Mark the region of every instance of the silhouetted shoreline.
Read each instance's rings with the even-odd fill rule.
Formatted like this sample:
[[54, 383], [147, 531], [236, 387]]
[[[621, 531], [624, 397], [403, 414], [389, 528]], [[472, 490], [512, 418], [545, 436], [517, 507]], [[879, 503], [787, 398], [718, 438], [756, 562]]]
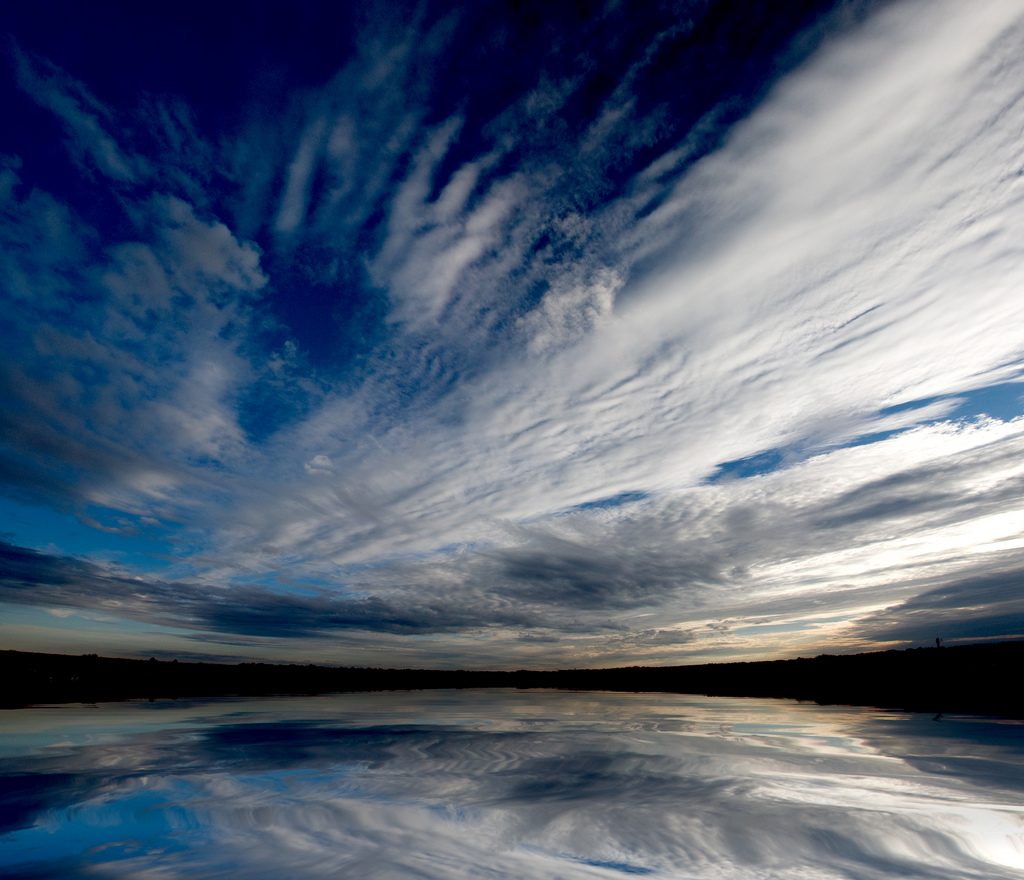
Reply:
[[542, 671], [460, 671], [284, 665], [258, 663], [228, 664], [128, 659], [5, 651], [0, 651], [0, 707], [11, 708], [43, 703], [84, 702], [88, 703], [140, 699], [313, 694], [344, 692], [454, 688], [552, 688], [574, 690], [687, 693], [704, 695], [789, 698], [827, 704], [860, 705], [938, 713], [961, 713], [1024, 717], [1024, 689], [1020, 688], [1019, 673], [1024, 667], [1024, 640], [937, 648], [923, 648], [786, 660], [665, 667], [631, 667]]

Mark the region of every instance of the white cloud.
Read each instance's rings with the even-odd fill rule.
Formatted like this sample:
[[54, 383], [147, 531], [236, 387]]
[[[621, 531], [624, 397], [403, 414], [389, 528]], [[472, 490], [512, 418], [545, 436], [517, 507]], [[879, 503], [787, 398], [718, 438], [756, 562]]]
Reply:
[[294, 231], [305, 217], [314, 167], [323, 146], [326, 123], [321, 117], [306, 129], [294, 158], [289, 166], [287, 181], [275, 225], [276, 230], [281, 233], [288, 233]]
[[304, 468], [308, 474], [328, 474], [333, 473], [333, 465], [330, 459], [324, 455], [316, 455], [309, 461], [304, 464]]

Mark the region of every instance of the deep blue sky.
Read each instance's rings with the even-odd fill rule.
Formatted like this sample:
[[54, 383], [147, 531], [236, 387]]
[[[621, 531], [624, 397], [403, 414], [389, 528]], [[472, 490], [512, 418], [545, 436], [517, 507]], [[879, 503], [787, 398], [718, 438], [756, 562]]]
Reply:
[[23, 4], [0, 13], [0, 334], [0, 597], [4, 643], [29, 650], [443, 666], [602, 665], [764, 657], [1024, 635], [1024, 456], [1024, 296], [1020, 75], [1024, 72], [1024, 2], [705, 2], [661, 4], [248, 4]]

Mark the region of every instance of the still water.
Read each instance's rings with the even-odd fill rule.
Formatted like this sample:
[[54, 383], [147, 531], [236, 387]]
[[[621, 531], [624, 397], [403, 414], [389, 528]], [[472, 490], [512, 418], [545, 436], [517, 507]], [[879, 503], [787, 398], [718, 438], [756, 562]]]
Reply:
[[624, 878], [1018, 878], [1024, 877], [1024, 723], [959, 716], [933, 716], [777, 701], [668, 695], [476, 690], [38, 707], [0, 712], [0, 874], [6, 877], [195, 878]]

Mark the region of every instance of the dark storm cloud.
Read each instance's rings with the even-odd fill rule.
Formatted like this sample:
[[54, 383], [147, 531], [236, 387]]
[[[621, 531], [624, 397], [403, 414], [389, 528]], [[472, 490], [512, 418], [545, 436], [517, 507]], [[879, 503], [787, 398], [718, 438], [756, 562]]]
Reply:
[[936, 637], [951, 640], [963, 640], [1018, 637], [1024, 636], [1024, 566], [1007, 571], [975, 573], [963, 578], [951, 578], [947, 584], [923, 592], [907, 600], [857, 621], [857, 633], [867, 641], [929, 643]]
[[721, 582], [724, 560], [689, 548], [693, 554], [688, 556], [682, 547], [674, 551], [663, 542], [651, 540], [651, 534], [659, 526], [654, 520], [648, 522], [647, 546], [638, 549], [630, 546], [628, 537], [615, 534], [613, 547], [541, 535], [524, 547], [501, 550], [493, 554], [498, 564], [497, 576], [503, 579], [510, 594], [525, 602], [578, 608], [582, 611], [633, 608], [662, 602], [668, 595], [681, 593], [694, 586], [707, 587]]
[[828, 529], [841, 529], [863, 523], [880, 522], [916, 516], [957, 520], [957, 504], [969, 503], [977, 506], [980, 512], [987, 510], [993, 512], [1004, 509], [1024, 493], [1024, 475], [1015, 475], [966, 498], [952, 487], [971, 475], [980, 480], [988, 469], [1010, 465], [1016, 453], [1013, 448], [990, 450], [974, 459], [943, 460], [918, 467], [904, 469], [880, 479], [868, 481], [830, 501], [828, 508], [813, 513], [816, 524]]
[[107, 571], [92, 562], [47, 554], [0, 542], [0, 598], [7, 603], [101, 611], [152, 623], [248, 636], [276, 636], [292, 638], [349, 629], [394, 634], [442, 633], [478, 627], [526, 627], [538, 625], [539, 619], [526, 609], [493, 607], [468, 607], [455, 596], [426, 602], [410, 598], [398, 603], [375, 597], [347, 599], [324, 592], [314, 595], [281, 594], [246, 584], [217, 589], [205, 585], [145, 579]]

